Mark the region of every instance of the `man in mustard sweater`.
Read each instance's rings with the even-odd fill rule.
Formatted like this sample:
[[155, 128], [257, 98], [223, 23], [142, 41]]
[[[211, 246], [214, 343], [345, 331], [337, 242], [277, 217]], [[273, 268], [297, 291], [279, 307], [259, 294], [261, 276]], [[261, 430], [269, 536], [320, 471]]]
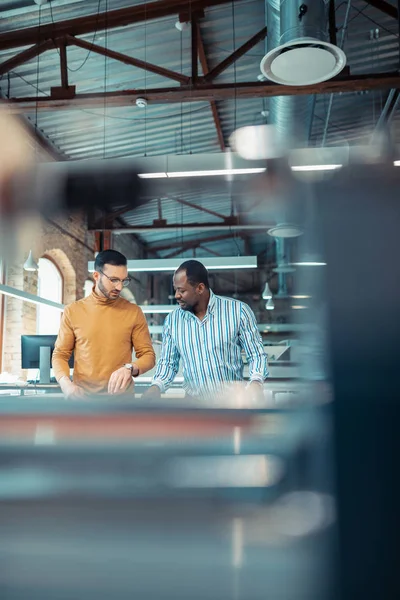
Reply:
[[[81, 397], [85, 395], [99, 393], [118, 394], [134, 390], [133, 378], [153, 368], [156, 360], [146, 320], [140, 308], [120, 297], [122, 288], [130, 284], [125, 256], [114, 250], [106, 250], [98, 254], [95, 260], [94, 285], [91, 296], [75, 302], [65, 308], [52, 360], [55, 376], [65, 396], [70, 397]], [[71, 382], [68, 361], [74, 350], [74, 374]], [[132, 365], [132, 352], [134, 348], [137, 360]]]

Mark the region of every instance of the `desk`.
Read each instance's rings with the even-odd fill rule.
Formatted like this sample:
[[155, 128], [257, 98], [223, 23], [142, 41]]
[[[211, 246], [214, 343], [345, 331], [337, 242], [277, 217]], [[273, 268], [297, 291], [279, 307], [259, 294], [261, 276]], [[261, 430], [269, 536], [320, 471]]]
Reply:
[[51, 393], [56, 394], [61, 393], [61, 388], [57, 383], [43, 384], [37, 383], [39, 384], [29, 384], [25, 386], [21, 386], [14, 384], [0, 384], [0, 394], [3, 392], [19, 392], [19, 396], [28, 395], [33, 395], [35, 391], [40, 391], [46, 393]]

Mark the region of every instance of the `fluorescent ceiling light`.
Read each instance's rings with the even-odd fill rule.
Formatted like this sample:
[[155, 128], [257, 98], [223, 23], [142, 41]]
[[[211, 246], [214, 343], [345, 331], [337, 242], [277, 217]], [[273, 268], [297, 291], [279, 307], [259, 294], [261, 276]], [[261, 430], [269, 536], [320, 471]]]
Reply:
[[[198, 260], [209, 270], [244, 269], [257, 269], [257, 256], [247, 256], [245, 257], [218, 257], [202, 258]], [[187, 259], [179, 258], [160, 259], [128, 260], [127, 268], [129, 272], [151, 272], [158, 271], [173, 272]], [[94, 271], [94, 261], [89, 261], [88, 266], [89, 273]]]
[[64, 310], [64, 305], [37, 296], [17, 289], [6, 285], [0, 284], [0, 293], [5, 295], [19, 299], [23, 301], [32, 303], [38, 305], [46, 305], [59, 310], [62, 311]]
[[400, 160], [396, 160], [395, 162], [394, 160], [394, 166], [400, 166]]
[[309, 299], [312, 297], [309, 295], [292, 295], [291, 297], [294, 299]]
[[309, 307], [302, 305], [292, 305], [292, 307], [291, 308], [296, 310], [297, 309], [306, 309]]
[[321, 261], [321, 256], [319, 253], [311, 252], [304, 252], [303, 256], [302, 254], [302, 259], [297, 262], [292, 263], [293, 265], [298, 266], [326, 266], [326, 262], [322, 260]]
[[344, 165], [338, 164], [323, 164], [321, 165], [305, 165], [293, 166], [290, 168], [294, 171], [326, 171], [339, 169]]
[[265, 172], [266, 168], [239, 168], [233, 169], [220, 169], [208, 170], [188, 171], [172, 172], [150, 173], [139, 174], [139, 177], [147, 179], [151, 178], [172, 178], [195, 177], [218, 176], [253, 174]]
[[293, 265], [298, 266], [326, 266], [327, 263], [326, 262], [314, 261], [301, 261], [303, 262], [298, 262], [292, 263]]
[[[187, 171], [165, 172], [145, 173], [139, 174], [139, 177], [145, 179], [172, 178], [199, 177], [222, 176], [236, 175], [257, 174], [265, 172], [267, 170], [261, 167], [245, 168], [219, 169], [209, 170]], [[327, 171], [339, 169], [344, 165], [338, 164], [322, 164], [320, 165], [299, 165], [290, 167], [294, 171], [302, 171], [306, 172], [317, 171]], [[400, 161], [396, 161], [395, 165], [400, 166]]]
[[142, 178], [147, 179], [167, 178], [167, 173], [163, 172], [159, 172], [161, 173], [147, 173], [139, 174], [139, 177]]

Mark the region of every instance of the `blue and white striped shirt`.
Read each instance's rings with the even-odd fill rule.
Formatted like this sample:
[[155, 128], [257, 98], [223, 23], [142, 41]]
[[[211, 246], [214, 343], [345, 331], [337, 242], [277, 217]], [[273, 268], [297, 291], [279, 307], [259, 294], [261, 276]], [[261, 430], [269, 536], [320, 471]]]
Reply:
[[178, 308], [168, 315], [164, 323], [162, 351], [153, 380], [153, 385], [157, 385], [163, 392], [171, 385], [178, 371], [180, 359], [183, 364], [184, 389], [190, 395], [195, 397], [209, 395], [219, 391], [228, 383], [243, 380], [243, 361], [241, 355], [242, 350], [245, 352], [249, 366], [249, 380], [263, 382], [268, 375], [267, 355], [265, 354], [254, 314], [246, 304], [238, 300], [217, 296], [210, 290], [210, 298], [205, 317], [201, 322], [192, 312]]

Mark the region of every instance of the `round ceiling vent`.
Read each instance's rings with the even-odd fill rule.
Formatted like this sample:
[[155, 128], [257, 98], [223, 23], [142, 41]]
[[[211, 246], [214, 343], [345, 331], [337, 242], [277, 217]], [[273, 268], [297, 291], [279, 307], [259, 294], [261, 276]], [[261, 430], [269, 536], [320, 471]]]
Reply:
[[286, 238], [290, 238], [297, 237], [303, 234], [303, 229], [295, 224], [279, 224], [267, 230], [268, 234], [274, 237]]
[[310, 85], [326, 81], [338, 75], [346, 65], [346, 56], [342, 50], [332, 44], [312, 38], [301, 38], [287, 43], [277, 47], [266, 54], [260, 64], [261, 72], [270, 80], [279, 84], [293, 86]]

